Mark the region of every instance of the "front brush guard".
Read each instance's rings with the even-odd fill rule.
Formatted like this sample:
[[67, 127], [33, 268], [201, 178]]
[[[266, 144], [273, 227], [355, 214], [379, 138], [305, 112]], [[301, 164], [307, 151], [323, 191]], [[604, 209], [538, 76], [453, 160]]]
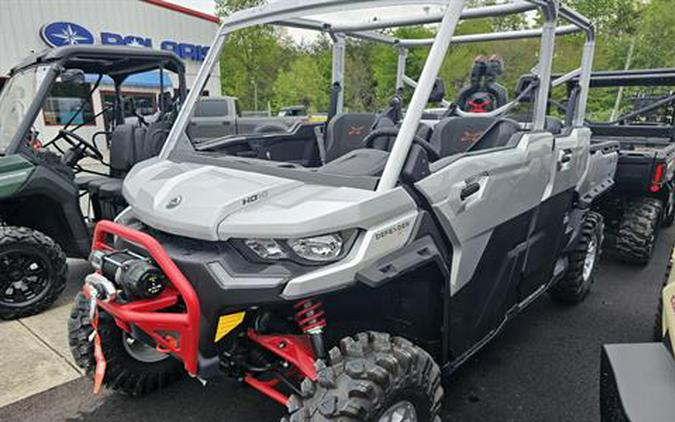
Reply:
[[[164, 273], [170, 283], [162, 294], [155, 298], [123, 304], [117, 302], [113, 299], [108, 301], [100, 299], [95, 300], [98, 306], [113, 317], [120, 328], [130, 333], [132, 325], [139, 328], [155, 341], [159, 351], [171, 354], [181, 359], [187, 372], [192, 376], [198, 376], [198, 350], [200, 327], [200, 303], [194, 289], [157, 240], [142, 232], [108, 221], [100, 221], [96, 227], [91, 251], [114, 251], [113, 247], [107, 244], [105, 239], [111, 235], [125, 240], [145, 250]], [[182, 302], [186, 308], [184, 312], [166, 312], [165, 310]]]

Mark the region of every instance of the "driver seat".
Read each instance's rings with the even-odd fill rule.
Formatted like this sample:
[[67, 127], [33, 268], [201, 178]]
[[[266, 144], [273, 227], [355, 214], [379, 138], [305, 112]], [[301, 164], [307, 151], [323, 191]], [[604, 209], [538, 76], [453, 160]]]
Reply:
[[123, 178], [135, 163], [144, 143], [146, 132], [146, 128], [133, 124], [121, 124], [116, 127], [111, 136], [110, 149], [110, 176], [98, 176], [91, 178], [84, 184], [78, 184], [89, 193], [94, 211], [97, 218], [113, 218], [126, 204], [122, 195]]

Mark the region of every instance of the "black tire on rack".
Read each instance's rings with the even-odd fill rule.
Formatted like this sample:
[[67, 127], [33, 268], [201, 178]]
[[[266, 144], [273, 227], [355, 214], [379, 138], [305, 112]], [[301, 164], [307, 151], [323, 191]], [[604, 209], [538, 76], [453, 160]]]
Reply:
[[586, 215], [579, 235], [580, 237], [575, 248], [569, 255], [569, 264], [566, 274], [548, 291], [554, 301], [565, 303], [577, 303], [583, 301], [589, 292], [594, 282], [602, 246], [604, 225], [602, 215], [590, 210]]
[[60, 246], [53, 239], [38, 231], [23, 227], [4, 226], [0, 225], [0, 319], [16, 319], [36, 314], [43, 311], [53, 304], [66, 286], [67, 268], [66, 257]]
[[[167, 354], [160, 353], [153, 348], [131, 338], [117, 326], [113, 318], [104, 312], [100, 312], [99, 321], [99, 333], [103, 350], [107, 363], [106, 371], [103, 383], [108, 388], [136, 397], [143, 396], [165, 387], [180, 378], [184, 372], [181, 362]], [[69, 345], [76, 364], [85, 370], [89, 374], [93, 373], [96, 366], [94, 354], [94, 343], [90, 341], [93, 330], [90, 320], [90, 305], [84, 294], [78, 292], [68, 322]]]
[[631, 200], [627, 202], [624, 210], [623, 217], [618, 230], [615, 248], [618, 256], [622, 261], [635, 264], [646, 265], [650, 259], [655, 245], [663, 209], [663, 204], [660, 200], [653, 198], [644, 197]]
[[329, 351], [329, 364], [317, 361], [318, 378], [316, 383], [306, 378], [302, 384], [302, 395], [293, 395], [288, 404], [290, 414], [281, 421], [298, 422], [302, 421], [323, 422], [335, 421], [346, 422], [377, 422], [382, 420], [432, 422], [440, 421], [439, 412], [443, 395], [440, 369], [428, 353], [407, 340], [381, 333], [368, 332], [342, 339], [338, 346]]

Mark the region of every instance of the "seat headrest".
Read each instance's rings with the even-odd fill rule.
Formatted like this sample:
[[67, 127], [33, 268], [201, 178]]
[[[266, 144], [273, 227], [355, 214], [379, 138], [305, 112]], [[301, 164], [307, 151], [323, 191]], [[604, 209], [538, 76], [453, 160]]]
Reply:
[[343, 113], [333, 118], [329, 123], [326, 130], [326, 143], [325, 147], [326, 155], [326, 163], [349, 152], [363, 147], [363, 140], [370, 131], [377, 117], [375, 113]]
[[[526, 74], [521, 76], [517, 84], [515, 91], [515, 98], [517, 98], [531, 85], [539, 82], [539, 77], [534, 74]], [[521, 103], [529, 102], [533, 102], [535, 98], [535, 91], [532, 91], [520, 99]]]
[[[553, 116], [546, 116], [545, 125], [545, 130], [550, 131], [553, 135], [557, 135], [561, 133], [564, 125], [561, 119]], [[509, 115], [508, 117], [513, 120], [517, 122], [529, 124], [531, 125], [533, 117], [532, 112], [530, 109], [530, 111]]]
[[441, 158], [456, 154], [463, 153], [470, 149], [481, 137], [484, 131], [488, 129], [497, 119], [490, 117], [449, 117], [440, 121], [435, 127], [430, 141], [432, 145], [438, 152]]

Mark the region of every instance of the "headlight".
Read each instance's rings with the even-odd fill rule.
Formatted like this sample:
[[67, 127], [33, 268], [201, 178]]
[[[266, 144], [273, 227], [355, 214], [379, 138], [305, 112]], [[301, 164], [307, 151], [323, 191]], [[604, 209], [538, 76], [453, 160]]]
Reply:
[[278, 242], [272, 239], [248, 239], [243, 242], [260, 257], [264, 259], [282, 259], [288, 257], [286, 253], [282, 248]]
[[288, 244], [295, 253], [300, 257], [307, 260], [321, 262], [331, 261], [337, 259], [341, 254], [343, 246], [343, 240], [340, 233], [326, 235], [299, 239], [288, 240]]
[[248, 239], [236, 241], [239, 245], [243, 244], [258, 257], [268, 261], [274, 261], [287, 259], [306, 264], [319, 264], [337, 261], [346, 255], [353, 244], [357, 233], [355, 229], [341, 232], [296, 239]]

